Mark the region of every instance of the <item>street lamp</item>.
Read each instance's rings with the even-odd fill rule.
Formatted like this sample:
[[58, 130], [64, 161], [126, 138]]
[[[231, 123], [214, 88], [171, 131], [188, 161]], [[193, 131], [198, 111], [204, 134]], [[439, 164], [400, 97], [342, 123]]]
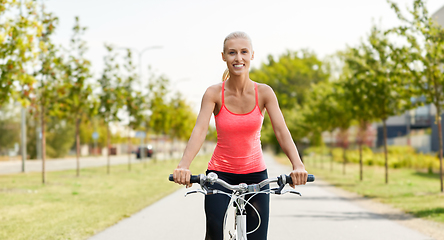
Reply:
[[149, 50], [156, 49], [160, 49], [163, 47], [161, 46], [150, 46], [145, 48], [139, 52], [139, 51], [136, 50], [136, 52], [138, 52], [138, 56], [139, 72], [139, 78], [141, 90], [143, 88], [142, 83], [142, 57], [143, 53], [147, 52]]
[[142, 88], [142, 55], [149, 50], [158, 49], [160, 49], [164, 47], [162, 46], [150, 46], [145, 48], [140, 51], [137, 49], [136, 48], [122, 47], [117, 48], [117, 49], [122, 50], [127, 50], [129, 49], [137, 53], [138, 59], [139, 76], [138, 76], [140, 84], [141, 90]]

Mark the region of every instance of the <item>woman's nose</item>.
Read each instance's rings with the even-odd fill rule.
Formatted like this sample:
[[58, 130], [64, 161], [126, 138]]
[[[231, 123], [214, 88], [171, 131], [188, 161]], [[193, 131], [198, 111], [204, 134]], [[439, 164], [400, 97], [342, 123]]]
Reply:
[[237, 54], [236, 57], [237, 62], [238, 61], [242, 61], [242, 55], [241, 54]]

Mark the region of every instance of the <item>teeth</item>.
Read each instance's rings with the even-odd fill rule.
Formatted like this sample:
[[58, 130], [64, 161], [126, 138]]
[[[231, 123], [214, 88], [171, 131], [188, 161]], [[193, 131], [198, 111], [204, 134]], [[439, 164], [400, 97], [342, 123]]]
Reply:
[[239, 67], [243, 67], [243, 64], [239, 64], [241, 65], [234, 65], [234, 67], [238, 67], [239, 69]]

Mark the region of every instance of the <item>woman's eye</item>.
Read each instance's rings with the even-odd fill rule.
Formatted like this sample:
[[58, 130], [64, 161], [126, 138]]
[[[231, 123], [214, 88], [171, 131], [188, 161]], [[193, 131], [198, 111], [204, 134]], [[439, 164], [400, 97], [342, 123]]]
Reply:
[[229, 54], [233, 54], [236, 53], [232, 51], [230, 52], [229, 53]]

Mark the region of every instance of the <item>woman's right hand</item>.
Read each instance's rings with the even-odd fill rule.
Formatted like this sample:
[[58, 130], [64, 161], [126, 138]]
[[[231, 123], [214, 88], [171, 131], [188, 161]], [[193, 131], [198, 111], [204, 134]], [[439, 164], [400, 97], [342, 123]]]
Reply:
[[174, 170], [173, 174], [174, 182], [182, 185], [186, 185], [187, 188], [192, 186], [192, 184], [190, 182], [191, 172], [190, 170], [185, 168], [178, 167]]

